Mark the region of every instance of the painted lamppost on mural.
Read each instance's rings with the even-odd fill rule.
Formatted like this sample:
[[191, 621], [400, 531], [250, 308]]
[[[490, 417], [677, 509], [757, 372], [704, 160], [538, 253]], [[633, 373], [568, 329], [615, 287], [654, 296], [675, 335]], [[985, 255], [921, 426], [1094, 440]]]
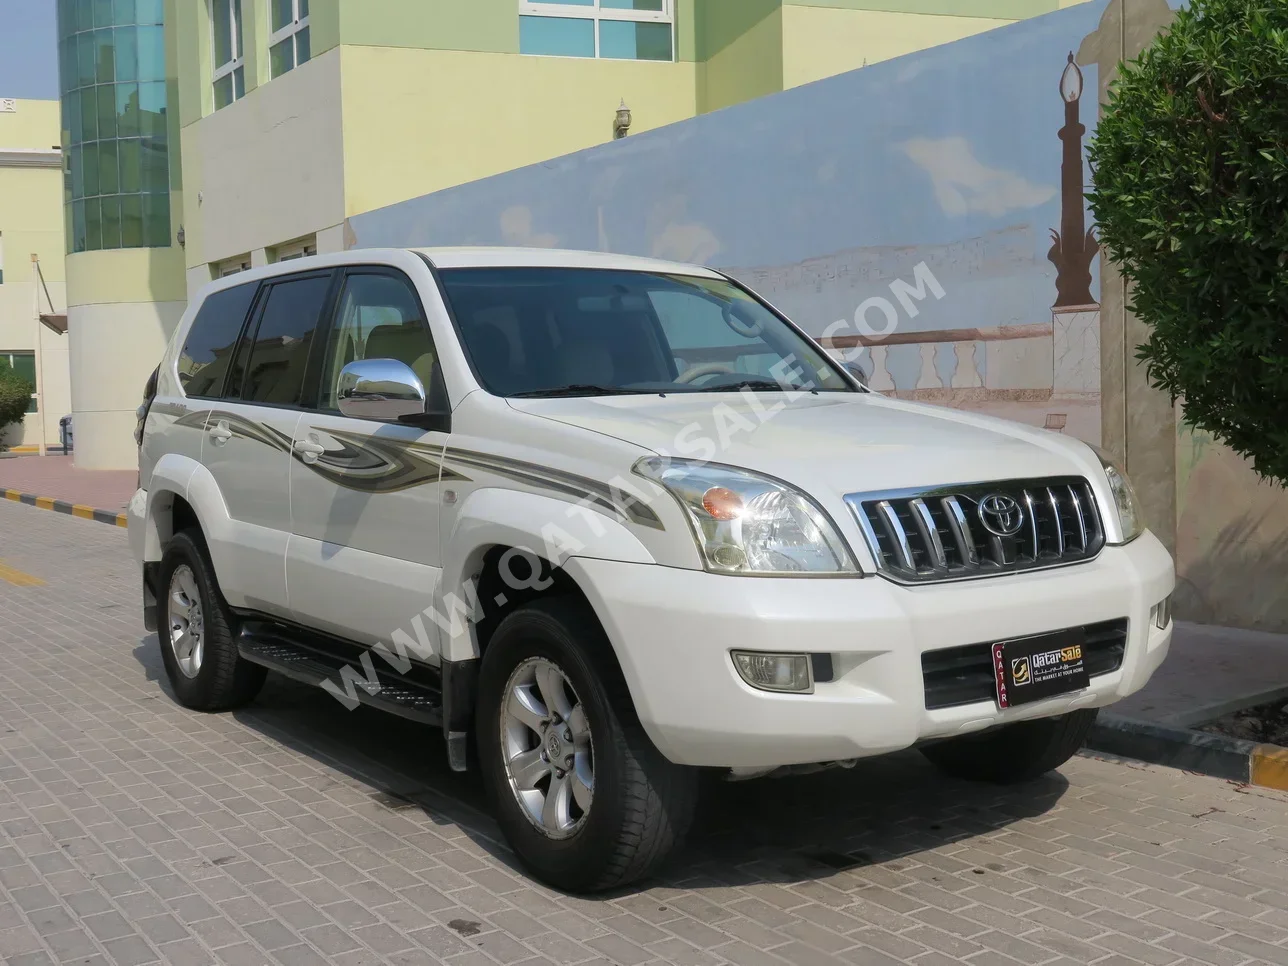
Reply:
[[1055, 309], [1092, 306], [1096, 303], [1090, 291], [1091, 281], [1090, 266], [1099, 248], [1092, 229], [1086, 229], [1084, 195], [1082, 141], [1087, 128], [1080, 122], [1079, 104], [1083, 89], [1083, 76], [1071, 52], [1060, 81], [1060, 93], [1065, 106], [1065, 124], [1058, 134], [1063, 143], [1061, 178], [1062, 207], [1060, 231], [1051, 230], [1054, 243], [1047, 256], [1057, 269]]

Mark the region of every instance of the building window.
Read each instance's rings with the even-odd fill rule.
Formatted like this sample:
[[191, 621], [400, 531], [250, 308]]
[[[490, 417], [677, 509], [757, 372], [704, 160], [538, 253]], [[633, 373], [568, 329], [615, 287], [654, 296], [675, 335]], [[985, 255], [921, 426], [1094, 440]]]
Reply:
[[230, 276], [252, 268], [249, 256], [240, 256], [213, 265], [213, 277], [217, 279]]
[[168, 247], [171, 243], [167, 103], [163, 0], [131, 0], [124, 2], [57, 0], [64, 171], [65, 231], [68, 252], [147, 247]]
[[270, 0], [270, 73], [275, 78], [310, 60], [309, 0]]
[[214, 69], [213, 74], [214, 104], [217, 111], [245, 95], [244, 72], [244, 60], [241, 0], [211, 0], [213, 57]]
[[673, 0], [519, 0], [520, 22], [520, 52], [526, 54], [614, 59], [669, 61], [674, 60], [674, 41]]
[[5, 366], [13, 370], [17, 376], [31, 385], [33, 389], [27, 410], [28, 414], [37, 412], [37, 399], [35, 391], [36, 380], [35, 363], [35, 356], [33, 351], [15, 351], [11, 352], [0, 350], [0, 366]]
[[297, 259], [318, 254], [314, 237], [278, 246], [275, 250], [275, 261], [279, 262]]

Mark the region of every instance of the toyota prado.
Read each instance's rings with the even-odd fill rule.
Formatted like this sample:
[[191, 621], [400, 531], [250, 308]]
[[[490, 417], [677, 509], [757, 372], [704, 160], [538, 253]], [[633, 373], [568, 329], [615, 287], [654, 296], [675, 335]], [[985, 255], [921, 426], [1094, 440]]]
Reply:
[[742, 780], [915, 747], [949, 775], [988, 781], [1026, 780], [1059, 766], [1078, 749], [1099, 709], [1141, 688], [1168, 652], [1173, 561], [1144, 527], [1127, 477], [1089, 446], [1055, 432], [876, 395], [781, 314], [737, 282], [711, 269], [600, 253], [479, 249], [351, 251], [258, 268], [213, 282], [192, 301], [145, 393], [138, 419], [140, 486], [129, 507], [130, 543], [141, 565], [146, 626], [157, 631], [170, 686], [185, 707], [213, 712], [252, 701], [269, 670], [329, 690], [349, 708], [361, 703], [440, 728], [452, 768], [479, 767], [501, 826], [518, 856], [545, 882], [579, 892], [618, 886], [652, 871], [686, 832], [702, 771]]

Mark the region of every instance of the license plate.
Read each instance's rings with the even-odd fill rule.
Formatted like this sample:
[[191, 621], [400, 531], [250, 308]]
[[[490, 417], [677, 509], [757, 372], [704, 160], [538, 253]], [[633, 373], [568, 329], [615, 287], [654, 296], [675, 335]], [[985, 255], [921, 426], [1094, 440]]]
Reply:
[[1036, 637], [995, 643], [992, 648], [999, 709], [1013, 707], [1049, 697], [1085, 689], [1089, 686], [1089, 676], [1084, 657], [1085, 631], [1077, 628]]

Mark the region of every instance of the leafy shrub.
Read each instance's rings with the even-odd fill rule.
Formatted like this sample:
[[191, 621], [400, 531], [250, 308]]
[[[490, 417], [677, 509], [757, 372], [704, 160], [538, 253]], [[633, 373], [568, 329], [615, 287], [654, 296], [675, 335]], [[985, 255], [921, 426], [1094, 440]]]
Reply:
[[31, 384], [17, 375], [6, 362], [0, 361], [0, 436], [9, 424], [22, 420], [31, 400], [31, 395], [34, 390]]
[[1136, 61], [1121, 70], [1090, 148], [1094, 190], [1089, 196], [1102, 242], [1132, 285], [1129, 306], [1151, 332], [1137, 352], [1153, 385], [1184, 401], [1185, 418], [1247, 457], [1260, 475], [1288, 483], [1288, 3], [1283, 0], [1194, 0]]

